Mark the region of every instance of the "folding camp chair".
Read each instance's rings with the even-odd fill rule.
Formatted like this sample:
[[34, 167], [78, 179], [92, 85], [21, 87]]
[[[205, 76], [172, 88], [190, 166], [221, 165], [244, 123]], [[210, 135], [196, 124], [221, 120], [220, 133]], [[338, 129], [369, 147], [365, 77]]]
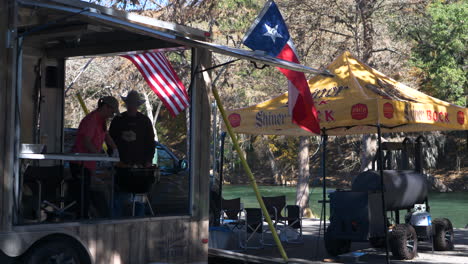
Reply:
[[[302, 243], [302, 220], [300, 207], [296, 205], [286, 205], [286, 196], [276, 196], [272, 197], [262, 197], [265, 204], [267, 210], [273, 222], [273, 224], [276, 230], [284, 233], [282, 237], [288, 243]], [[297, 239], [289, 239], [288, 232], [292, 231], [298, 235]], [[282, 216], [282, 212], [284, 208], [286, 216]], [[271, 244], [265, 244], [268, 245], [273, 245]]]
[[[287, 205], [285, 208], [286, 216], [281, 218], [282, 223], [284, 223], [284, 227], [282, 231], [283, 232], [285, 232], [285, 241], [288, 243], [303, 243], [302, 222], [302, 216], [301, 211], [299, 206], [295, 205]], [[289, 231], [293, 231], [296, 235], [297, 233], [297, 238], [293, 239], [290, 240], [289, 236], [287, 235]]]
[[[244, 230], [241, 232], [244, 237], [239, 239], [240, 247], [244, 249], [258, 249], [263, 248], [264, 244], [263, 229], [263, 215], [261, 209], [257, 208], [244, 208], [246, 220], [245, 221]], [[257, 246], [250, 246], [248, 242], [255, 240], [256, 237], [258, 240]]]
[[227, 199], [222, 199], [221, 212], [221, 223], [222, 225], [226, 224], [232, 230], [237, 229], [241, 229], [245, 221], [241, 218], [243, 210], [242, 205], [240, 201], [240, 198], [234, 198], [236, 199], [225, 200]]

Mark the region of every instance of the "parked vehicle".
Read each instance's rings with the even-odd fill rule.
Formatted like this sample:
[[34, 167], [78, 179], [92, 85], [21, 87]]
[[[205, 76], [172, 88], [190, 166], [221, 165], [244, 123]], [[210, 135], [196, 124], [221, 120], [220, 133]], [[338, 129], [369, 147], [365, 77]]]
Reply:
[[180, 159], [166, 146], [156, 141], [156, 148], [155, 155], [153, 160], [153, 164], [157, 164], [159, 168], [162, 175], [181, 174], [187, 172], [188, 166], [188, 161], [184, 159]]
[[188, 162], [184, 159], [180, 159], [166, 146], [157, 142], [156, 147], [155, 155], [153, 162], [158, 165], [160, 172], [160, 178], [158, 183], [154, 185], [152, 192], [150, 194], [150, 201], [158, 214], [181, 214], [188, 212], [189, 196], [189, 179]]

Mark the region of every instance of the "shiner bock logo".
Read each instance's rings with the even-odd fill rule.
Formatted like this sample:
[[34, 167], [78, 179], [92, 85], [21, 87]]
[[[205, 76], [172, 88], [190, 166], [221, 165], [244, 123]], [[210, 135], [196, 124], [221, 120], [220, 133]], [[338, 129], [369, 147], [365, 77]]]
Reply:
[[392, 104], [387, 102], [383, 106], [383, 113], [385, 117], [389, 119], [393, 118], [394, 114], [394, 108]]
[[457, 114], [457, 122], [461, 125], [463, 125], [465, 121], [464, 113], [462, 111], [458, 111]]
[[435, 122], [444, 123], [451, 123], [450, 119], [449, 114], [448, 112], [434, 110], [426, 109], [416, 109], [408, 103], [406, 105], [405, 103], [405, 108], [404, 112], [406, 120], [412, 122], [427, 122], [429, 121], [433, 123]]
[[281, 113], [268, 113], [263, 111], [259, 111], [256, 115], [256, 121], [255, 126], [261, 128], [261, 127], [274, 126], [279, 126], [284, 125], [286, 120], [291, 120], [287, 118], [291, 115], [287, 114]]
[[351, 117], [356, 120], [361, 120], [367, 118], [368, 114], [368, 109], [367, 105], [359, 103], [352, 106], [351, 111]]
[[235, 113], [228, 115], [228, 119], [230, 123], [233, 128], [240, 126], [241, 122], [241, 116], [239, 114]]

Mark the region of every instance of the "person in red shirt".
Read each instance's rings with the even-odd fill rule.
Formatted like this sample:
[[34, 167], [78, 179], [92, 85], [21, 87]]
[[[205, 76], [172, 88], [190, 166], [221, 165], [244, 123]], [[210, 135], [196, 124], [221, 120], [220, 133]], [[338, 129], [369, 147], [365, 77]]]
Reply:
[[[106, 121], [119, 113], [118, 100], [111, 96], [107, 96], [99, 99], [97, 109], [85, 116], [80, 123], [75, 143], [72, 149], [72, 152], [77, 153], [89, 153], [93, 154], [102, 153], [103, 149], [102, 146], [105, 141], [111, 152], [113, 151], [117, 152], [117, 146], [107, 132]], [[88, 161], [86, 162], [78, 162], [70, 163], [71, 172], [75, 181], [80, 184], [73, 184], [71, 190], [72, 196], [76, 198], [78, 213], [77, 212], [78, 218], [89, 218], [88, 214], [90, 201], [90, 195], [91, 177], [95, 176], [96, 166], [96, 161]], [[83, 205], [81, 204], [81, 183], [84, 186]]]

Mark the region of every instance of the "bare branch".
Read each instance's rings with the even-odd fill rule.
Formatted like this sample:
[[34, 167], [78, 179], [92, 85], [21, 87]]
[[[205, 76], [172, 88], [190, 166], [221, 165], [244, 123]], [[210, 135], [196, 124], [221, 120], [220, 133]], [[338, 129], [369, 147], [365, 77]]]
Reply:
[[402, 53], [393, 49], [387, 48], [383, 48], [381, 49], [375, 49], [370, 52], [375, 53], [387, 51], [394, 53], [402, 55], [400, 54]]
[[345, 34], [338, 32], [325, 29], [321, 28], [318, 29], [321, 31], [322, 31], [338, 35], [344, 36], [348, 38], [353, 38], [353, 36]]

